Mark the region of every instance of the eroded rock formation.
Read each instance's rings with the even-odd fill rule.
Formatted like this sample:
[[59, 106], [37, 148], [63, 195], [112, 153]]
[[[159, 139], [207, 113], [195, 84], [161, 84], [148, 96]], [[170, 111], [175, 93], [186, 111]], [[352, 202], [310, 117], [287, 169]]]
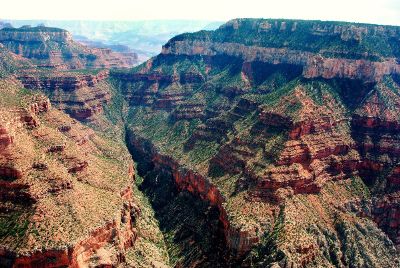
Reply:
[[[0, 200], [1, 226], [5, 228], [1, 230], [0, 267], [51, 267], [66, 266], [70, 267], [107, 266], [115, 266], [125, 261], [125, 255], [128, 249], [132, 247], [137, 237], [136, 222], [141, 212], [136, 202], [132, 187], [134, 175], [133, 164], [127, 153], [119, 156], [118, 167], [111, 163], [112, 159], [105, 155], [99, 158], [98, 153], [116, 150], [124, 150], [123, 146], [107, 147], [96, 134], [59, 111], [52, 109], [49, 99], [40, 95], [27, 96], [17, 101], [25, 104], [21, 107], [8, 103], [1, 108], [0, 116], [2, 138], [0, 154], [0, 181], [1, 187]], [[70, 126], [68, 132], [59, 132], [59, 126], [67, 124]], [[8, 87], [2, 89], [2, 95], [13, 94]], [[87, 135], [86, 143], [80, 142]]]
[[25, 74], [21, 74], [18, 78], [23, 84], [25, 88], [33, 90], [41, 90], [47, 93], [54, 105], [65, 111], [73, 117], [80, 120], [92, 120], [94, 116], [102, 112], [104, 105], [110, 101], [110, 86], [107, 81], [108, 75], [108, 70], [102, 70], [91, 74], [87, 74], [76, 72], [59, 72], [44, 75], [36, 72], [30, 72]]
[[0, 30], [0, 42], [11, 51], [16, 54], [32, 60], [38, 67], [42, 67], [56, 69], [75, 69], [92, 68], [131, 67], [137, 63], [137, 55], [133, 53], [131, 54], [114, 52], [110, 49], [90, 48], [73, 41], [72, 36], [68, 31], [62, 29], [41, 26], [37, 27], [5, 28]]

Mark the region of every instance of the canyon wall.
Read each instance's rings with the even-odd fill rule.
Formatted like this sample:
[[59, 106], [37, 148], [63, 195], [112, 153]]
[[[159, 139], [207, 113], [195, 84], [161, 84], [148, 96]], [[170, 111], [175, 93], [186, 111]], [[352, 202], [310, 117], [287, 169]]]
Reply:
[[[365, 267], [397, 267], [399, 239], [399, 162], [400, 52], [398, 44], [400, 33], [398, 27], [312, 21], [237, 19], [229, 22], [215, 31], [182, 34], [171, 39], [163, 48], [161, 54], [130, 70], [96, 71], [70, 71], [77, 68], [125, 67], [124, 63], [110, 59], [110, 51], [89, 49], [72, 41], [67, 32], [42, 27], [2, 30], [0, 43], [15, 53], [30, 59], [32, 64], [42, 68], [19, 73], [17, 77], [30, 94], [23, 94], [16, 89], [22, 87], [18, 81], [6, 82], [8, 92], [0, 101], [0, 155], [1, 213], [11, 213], [6, 224], [13, 224], [3, 236], [0, 259], [6, 266], [19, 265], [52, 267], [62, 265], [77, 267], [88, 265], [107, 266], [122, 264], [139, 235], [136, 223], [142, 206], [134, 194], [132, 162], [124, 145], [99, 135], [93, 130], [66, 116], [63, 111], [82, 121], [94, 121], [94, 127], [125, 128], [127, 145], [140, 165], [144, 161], [148, 168], [141, 185], [153, 187], [163, 186], [157, 182], [168, 177], [174, 186], [171, 193], [164, 193], [161, 206], [150, 194], [149, 201], [162, 219], [172, 219], [159, 214], [181, 209], [172, 192], [185, 193], [204, 204], [201, 217], [212, 217], [210, 211], [217, 210], [216, 222], [195, 224], [184, 218], [165, 233], [165, 240], [178, 242], [188, 238], [189, 256], [183, 256], [180, 265], [201, 263], [190, 250], [212, 249], [220, 259], [240, 265], [255, 263], [261, 266], [293, 267], [297, 265], [312, 267], [346, 266]], [[106, 105], [117, 119], [117, 125], [96, 123], [95, 119]], [[220, 228], [204, 239], [193, 239], [205, 225]], [[36, 44], [53, 43], [57, 48], [48, 52]], [[45, 92], [49, 98], [33, 97], [39, 91]], [[168, 248], [172, 254], [179, 252], [179, 245]], [[188, 231], [173, 233], [183, 225]], [[10, 96], [21, 98], [12, 103]], [[209, 244], [217, 244], [215, 250]], [[19, 32], [30, 32], [25, 36]]]
[[249, 251], [254, 244], [258, 242], [259, 239], [253, 230], [241, 230], [233, 226], [230, 222], [224, 207], [225, 199], [216, 186], [211, 183], [208, 178], [187, 168], [182, 167], [173, 159], [169, 156], [160, 153], [152, 146], [149, 147], [150, 142], [134, 135], [131, 130], [128, 130], [127, 137], [127, 144], [133, 152], [135, 152], [139, 155], [144, 155], [148, 158], [150, 158], [151, 163], [158, 172], [163, 172], [170, 173], [179, 191], [187, 191], [207, 202], [210, 205], [218, 208], [219, 214], [219, 219], [222, 224], [225, 240], [227, 247], [228, 253], [236, 257], [240, 257]]
[[380, 81], [384, 75], [396, 74], [400, 74], [400, 66], [396, 58], [390, 58], [383, 61], [376, 62], [364, 59], [328, 58], [319, 54], [298, 50], [292, 50], [288, 48], [274, 48], [250, 46], [234, 43], [227, 43], [195, 41], [171, 41], [163, 47], [162, 54], [169, 55], [186, 55], [190, 56], [197, 55], [207, 56], [224, 55], [238, 57], [247, 62], [259, 61], [274, 64], [290, 64], [303, 66], [303, 76], [307, 78], [316, 78], [320, 77], [329, 79], [334, 78], [342, 78], [359, 79], [367, 81]]
[[107, 267], [116, 266], [124, 262], [127, 250], [133, 246], [137, 237], [136, 223], [141, 211], [133, 192], [134, 172], [133, 163], [128, 154], [119, 153], [117, 168], [111, 157], [107, 155], [98, 156], [99, 152], [106, 152], [110, 153], [114, 150], [125, 150], [119, 143], [109, 147], [95, 133], [56, 109], [52, 108], [49, 99], [39, 94], [18, 95], [22, 84], [12, 80], [6, 82], [6, 87], [0, 89], [7, 100], [7, 94], [13, 95], [19, 105], [7, 101], [0, 109], [0, 182], [1, 186], [0, 201], [1, 226], [5, 228], [1, 231], [0, 267], [58, 267], [62, 266], [75, 267]]
[[90, 48], [74, 41], [71, 34], [67, 31], [62, 29], [45, 27], [40, 26], [38, 27], [5, 28], [0, 30], [0, 42], [7, 48], [15, 54], [20, 55], [33, 61], [37, 67], [62, 70], [71, 69], [78, 69], [91, 68], [95, 69], [102, 68], [123, 68], [130, 67], [136, 64], [138, 60], [136, 53], [121, 53], [115, 52], [110, 49], [94, 48]]
[[109, 102], [111, 98], [111, 86], [107, 83], [108, 73], [107, 69], [91, 74], [82, 74], [78, 72], [71, 72], [55, 73], [51, 75], [45, 75], [43, 76], [39, 73], [30, 73], [20, 74], [17, 78], [21, 81], [25, 88], [33, 90], [41, 90], [47, 93], [50, 97], [51, 102], [59, 108], [63, 110], [75, 118], [84, 121], [89, 121], [94, 119], [94, 117], [102, 112], [103, 106]]

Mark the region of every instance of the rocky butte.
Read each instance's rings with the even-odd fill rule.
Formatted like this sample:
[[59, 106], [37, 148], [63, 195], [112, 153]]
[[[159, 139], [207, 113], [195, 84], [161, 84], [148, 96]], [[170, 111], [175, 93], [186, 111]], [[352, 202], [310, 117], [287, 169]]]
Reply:
[[[0, 70], [2, 75], [0, 125], [0, 181], [1, 185], [0, 230], [0, 265], [10, 267], [239, 267], [399, 267], [400, 231], [400, 27], [335, 22], [259, 19], [234, 19], [215, 30], [181, 34], [167, 42], [159, 55], [140, 65], [129, 69], [93, 69], [86, 59], [73, 57], [70, 62], [62, 55], [53, 61], [37, 55], [52, 55], [53, 49], [37, 50], [34, 44], [53, 41], [56, 52], [66, 44], [75, 44], [65, 31], [41, 28], [0, 30], [2, 63]], [[35, 32], [21, 35], [21, 31]]]

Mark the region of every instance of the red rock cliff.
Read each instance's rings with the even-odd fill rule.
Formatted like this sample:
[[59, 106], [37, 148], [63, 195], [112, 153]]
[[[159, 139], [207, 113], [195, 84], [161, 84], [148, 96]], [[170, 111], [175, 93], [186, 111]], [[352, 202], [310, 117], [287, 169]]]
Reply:
[[133, 163], [128, 156], [119, 154], [118, 167], [96, 156], [101, 150], [115, 150], [119, 145], [109, 147], [95, 143], [100, 141], [96, 134], [58, 110], [52, 109], [48, 98], [37, 95], [27, 97], [20, 103], [28, 103], [26, 107], [0, 107], [0, 212], [2, 224], [11, 222], [10, 228], [20, 228], [18, 236], [3, 231], [0, 245], [0, 267], [86, 267], [90, 266], [101, 267], [114, 267], [124, 262], [127, 249], [133, 246], [137, 237], [136, 220], [141, 211], [135, 203], [132, 186], [134, 177]]

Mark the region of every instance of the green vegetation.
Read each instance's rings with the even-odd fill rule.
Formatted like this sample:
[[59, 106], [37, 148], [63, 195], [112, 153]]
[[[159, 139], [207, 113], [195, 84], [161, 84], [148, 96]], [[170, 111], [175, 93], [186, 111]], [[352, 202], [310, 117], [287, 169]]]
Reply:
[[[167, 112], [159, 110], [154, 112], [150, 108], [144, 107], [131, 108], [127, 121], [132, 123], [129, 125], [134, 129], [136, 133], [147, 139], [149, 139], [158, 146], [162, 153], [169, 154], [178, 159], [184, 156], [184, 144], [188, 139], [199, 124], [201, 123], [200, 120], [182, 120], [174, 122], [169, 120], [169, 115]], [[198, 152], [187, 154], [197, 163], [203, 161], [209, 153], [205, 151], [208, 148], [199, 146], [200, 151]]]
[[371, 192], [369, 188], [368, 187], [359, 176], [352, 176], [350, 179], [350, 184], [347, 186], [350, 191], [354, 193], [354, 194], [367, 199], [371, 198]]
[[0, 215], [0, 241], [8, 237], [12, 237], [15, 239], [19, 240], [24, 237], [29, 225], [29, 220], [24, 217], [22, 213], [17, 212], [13, 212], [6, 215]]
[[17, 85], [13, 84], [7, 82], [7, 80], [0, 80], [0, 107], [4, 108], [9, 107], [25, 107], [28, 101], [37, 93], [32, 91], [25, 88], [19, 88]]
[[159, 223], [156, 217], [153, 209], [148, 197], [143, 194], [138, 188], [143, 184], [143, 177], [137, 174], [135, 176], [134, 196], [139, 201], [141, 212], [140, 216], [137, 219], [136, 226], [138, 233], [138, 238], [135, 242], [135, 246], [127, 251], [127, 263], [135, 267], [149, 267], [154, 260], [167, 264], [169, 264], [169, 257], [163, 234], [160, 230]]
[[283, 242], [284, 237], [283, 233], [284, 229], [284, 219], [285, 221], [284, 212], [284, 207], [281, 207], [278, 217], [276, 219], [273, 227], [270, 231], [266, 231], [261, 237], [259, 245], [253, 248], [243, 262], [249, 263], [251, 267], [268, 267], [271, 263], [276, 262], [281, 260], [284, 256], [283, 252], [278, 249], [279, 245]]
[[[250, 88], [248, 82], [243, 81], [242, 70], [243, 61], [233, 57], [217, 56], [206, 60], [213, 65], [207, 74], [208, 80], [202, 83], [192, 83], [188, 84], [176, 82], [159, 82], [158, 92], [180, 92], [185, 89], [184, 104], [204, 104], [204, 110], [215, 112], [216, 116], [209, 118], [199, 118], [187, 120], [176, 120], [171, 117], [172, 112], [165, 109], [156, 109], [143, 105], [131, 105], [126, 121], [135, 134], [152, 142], [161, 153], [171, 156], [183, 165], [195, 169], [206, 171], [210, 168], [209, 173], [213, 177], [219, 177], [224, 175], [224, 170], [216, 166], [209, 166], [209, 161], [219, 153], [220, 147], [238, 138], [247, 143], [252, 148], [238, 148], [238, 153], [233, 153], [237, 158], [242, 159], [241, 153], [249, 150], [256, 153], [255, 159], [263, 164], [249, 163], [249, 167], [252, 171], [275, 161], [287, 138], [287, 130], [283, 128], [266, 128], [258, 119], [257, 105], [264, 104], [269, 107], [279, 104], [282, 97], [287, 95], [303, 82], [297, 77], [301, 74], [301, 70], [294, 66], [286, 65], [276, 67], [272, 65], [259, 62], [253, 63], [254, 77]], [[161, 55], [152, 59], [151, 72], [158, 72], [162, 74], [184, 73], [193, 69], [202, 74], [206, 71], [205, 60], [200, 56], [181, 56]], [[140, 95], [151, 86], [144, 81], [136, 81], [131, 84], [120, 84], [127, 92], [122, 94], [135, 94]], [[288, 115], [295, 115], [301, 107], [298, 102], [287, 108]], [[242, 98], [254, 103], [251, 108], [241, 108], [239, 103]], [[249, 91], [244, 95], [236, 95], [235, 89]], [[185, 105], [178, 105], [173, 111], [184, 111]], [[135, 68], [133, 72], [143, 71], [145, 64]], [[113, 74], [121, 73], [115, 70]], [[157, 95], [153, 98], [157, 102]]]
[[97, 59], [97, 56], [93, 54], [88, 54], [87, 56], [86, 54], [86, 59], [90, 61], [93, 61]]
[[[130, 106], [126, 120], [127, 126], [137, 137], [146, 140], [144, 147], [152, 152], [147, 143], [152, 144], [160, 153], [171, 157], [182, 165], [209, 176], [213, 183], [226, 199], [224, 205], [232, 223], [242, 228], [245, 224], [261, 223], [261, 212], [244, 208], [240, 211], [234, 206], [247, 204], [246, 190], [258, 181], [248, 179], [263, 176], [275, 164], [289, 137], [289, 128], [301, 120], [312, 120], [313, 113], [335, 117], [339, 120], [353, 112], [361, 101], [365, 100], [372, 88], [370, 84], [360, 81], [344, 79], [306, 79], [302, 77], [302, 67], [282, 64], [275, 65], [258, 62], [245, 63], [239, 58], [222, 55], [211, 57], [162, 54], [146, 63], [127, 71], [114, 70], [111, 74], [150, 74], [154, 77], [140, 79], [135, 76], [120, 81], [122, 94], [118, 95], [106, 110], [107, 117], [115, 123], [121, 119], [121, 111], [125, 109], [123, 95], [129, 96]], [[167, 46], [178, 40], [195, 40], [219, 42], [235, 42], [247, 45], [295, 49], [319, 53], [326, 57], [338, 57], [377, 60], [400, 55], [398, 44], [388, 39], [375, 40], [380, 34], [370, 36], [364, 32], [364, 28], [370, 29], [375, 26], [359, 24], [271, 20], [239, 20], [231, 22], [214, 32], [204, 31], [192, 34], [184, 34], [174, 38]], [[202, 259], [215, 249], [211, 244], [219, 234], [215, 231], [217, 224], [209, 206], [185, 192], [177, 193], [168, 170], [158, 171], [146, 169], [145, 179], [138, 179], [140, 187], [148, 196], [165, 237], [172, 265], [188, 266], [196, 260]], [[250, 266], [264, 267], [285, 257], [279, 249], [283, 239], [284, 211], [282, 207], [273, 227], [262, 235], [260, 244], [251, 251], [245, 260]], [[361, 197], [370, 198], [371, 193], [360, 177], [352, 177], [346, 184], [348, 192]], [[324, 252], [331, 263], [341, 264], [339, 248]], [[386, 79], [384, 83], [388, 90], [398, 96], [398, 84]], [[200, 110], [199, 115], [193, 119], [181, 119], [174, 114], [188, 112], [188, 118]], [[348, 125], [337, 127], [338, 131], [347, 130], [345, 138], [351, 139]], [[185, 81], [187, 74], [194, 75], [193, 81]], [[388, 94], [382, 97], [390, 104]], [[326, 239], [336, 239], [336, 233]], [[272, 114], [271, 123], [266, 122]], [[385, 30], [399, 30], [389, 27]], [[305, 143], [314, 141], [304, 139]]]
[[280, 48], [287, 48], [295, 50], [314, 52], [322, 52], [323, 56], [328, 57], [341, 57], [355, 59], [363, 58], [371, 60], [379, 60], [385, 57], [400, 57], [400, 47], [396, 38], [392, 38], [390, 32], [399, 32], [399, 27], [393, 26], [386, 26], [380, 31], [377, 30], [379, 26], [374, 25], [340, 22], [316, 21], [289, 20], [277, 19], [237, 19], [229, 22], [215, 31], [202, 31], [194, 33], [187, 33], [179, 35], [171, 39], [171, 42], [184, 40], [239, 43], [250, 46], [254, 45], [258, 46]]
[[106, 118], [115, 125], [122, 123], [121, 121], [124, 121], [123, 115], [126, 102], [123, 95], [122, 95], [119, 87], [117, 82], [111, 78], [110, 83], [110, 88], [112, 96], [110, 103], [104, 107], [104, 111]]
[[10, 52], [5, 48], [0, 46], [0, 79], [8, 76], [15, 73], [20, 69], [25, 68], [29, 66], [27, 62], [23, 61], [16, 61]]
[[[385, 113], [389, 112], [390, 111], [397, 111], [398, 107], [398, 101], [400, 98], [400, 84], [395, 81], [396, 77], [386, 76], [381, 83], [377, 84], [376, 89], [378, 97], [379, 98], [381, 102], [385, 107], [383, 107], [381, 116], [385, 119]], [[396, 112], [398, 113], [392, 113], [395, 120], [400, 121], [400, 113]], [[367, 101], [369, 101], [368, 98]]]
[[220, 249], [223, 245], [223, 236], [220, 232], [218, 216], [219, 216], [218, 210], [214, 207], [210, 207], [208, 203], [198, 198], [187, 192], [178, 192], [174, 185], [173, 178], [167, 173], [154, 170], [145, 170], [144, 179], [139, 188], [147, 195], [155, 212], [155, 215], [159, 222], [160, 228], [164, 235], [164, 239], [167, 247], [171, 266], [176, 266], [189, 267], [193, 264], [200, 265], [200, 267], [222, 267], [224, 262], [221, 255]]

